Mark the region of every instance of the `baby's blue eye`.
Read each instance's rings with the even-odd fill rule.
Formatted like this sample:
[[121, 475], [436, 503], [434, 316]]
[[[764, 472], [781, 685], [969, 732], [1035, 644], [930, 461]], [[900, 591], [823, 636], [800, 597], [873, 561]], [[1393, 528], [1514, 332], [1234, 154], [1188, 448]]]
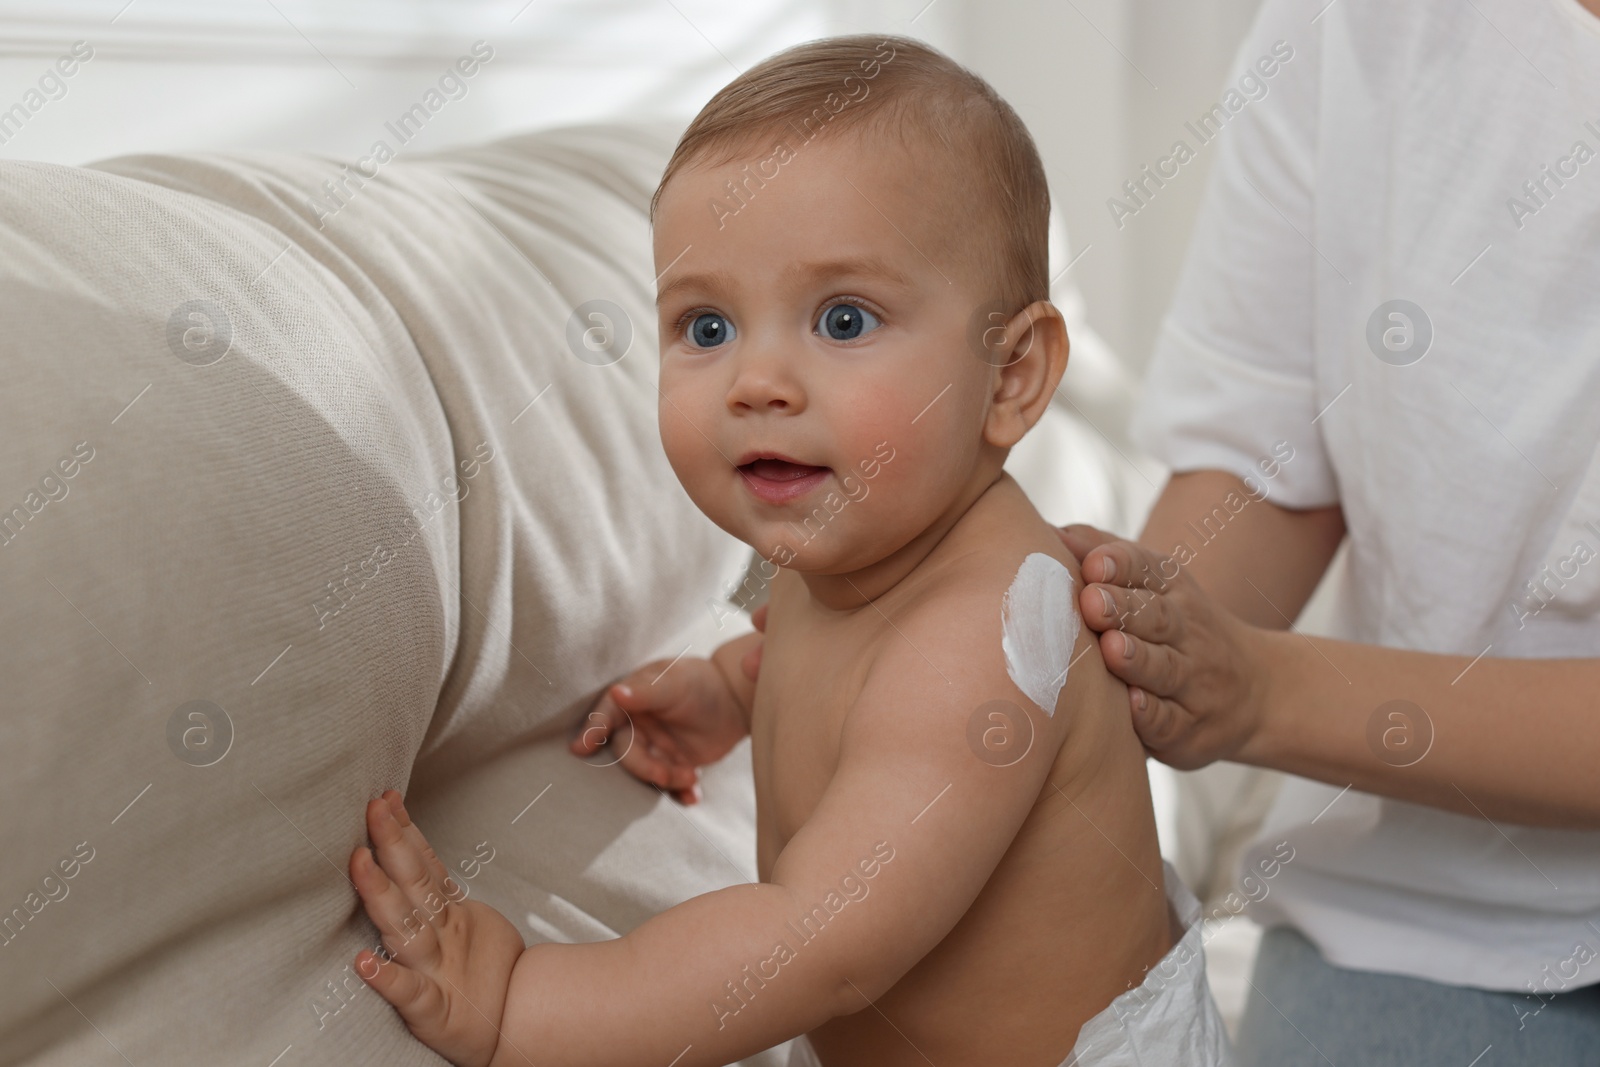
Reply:
[[818, 324], [819, 331], [834, 340], [850, 340], [869, 332], [881, 324], [872, 313], [857, 305], [846, 303], [837, 303], [824, 310]]
[[703, 313], [696, 316], [689, 325], [687, 335], [689, 342], [697, 347], [708, 348], [717, 346], [735, 337], [735, 331], [731, 322], [718, 313]]

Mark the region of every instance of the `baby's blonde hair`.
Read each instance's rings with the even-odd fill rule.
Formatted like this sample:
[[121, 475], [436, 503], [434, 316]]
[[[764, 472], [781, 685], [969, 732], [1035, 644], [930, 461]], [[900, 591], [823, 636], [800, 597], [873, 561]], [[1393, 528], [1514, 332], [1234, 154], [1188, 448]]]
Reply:
[[1048, 299], [1048, 227], [1050, 200], [1045, 172], [1034, 141], [1016, 112], [981, 78], [926, 44], [900, 36], [855, 35], [819, 39], [777, 53], [735, 78], [704, 106], [678, 141], [649, 206], [652, 223], [664, 188], [679, 171], [695, 162], [716, 165], [733, 161], [762, 134], [775, 134], [797, 154], [816, 137], [872, 122], [873, 129], [896, 134], [903, 144], [934, 141], [945, 162], [944, 187], [961, 202], [948, 206], [952, 226], [971, 218], [972, 235], [951, 243], [981, 260], [976, 276], [997, 278], [1006, 311], [1014, 313], [1033, 301]]

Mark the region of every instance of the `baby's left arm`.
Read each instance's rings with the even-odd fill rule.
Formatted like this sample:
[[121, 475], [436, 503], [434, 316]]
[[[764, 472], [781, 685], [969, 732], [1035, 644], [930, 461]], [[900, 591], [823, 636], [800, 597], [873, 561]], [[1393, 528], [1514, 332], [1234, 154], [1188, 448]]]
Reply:
[[[776, 859], [770, 882], [736, 885], [697, 897], [653, 917], [621, 938], [588, 944], [536, 944], [523, 951], [511, 924], [482, 905], [449, 903], [426, 920], [434, 930], [392, 947], [396, 960], [368, 981], [397, 1008], [417, 1036], [459, 1064], [603, 1064], [690, 1067], [728, 1063], [869, 1006], [940, 942], [970, 908], [1034, 804], [1066, 731], [1066, 714], [1047, 716], [1012, 683], [1004, 669], [997, 593], [977, 589], [972, 597], [938, 598], [937, 609], [896, 619], [898, 633], [879, 657], [843, 726], [837, 770], [813, 812]], [[417, 876], [419, 844], [381, 823], [376, 830], [399, 841], [387, 845], [374, 836], [383, 866], [409, 848], [394, 881], [414, 883], [380, 901], [368, 893], [384, 875], [355, 870], [357, 884], [378, 927], [389, 936], [431, 887]], [[1015, 760], [993, 758], [980, 735], [1008, 728], [1032, 737]], [[1010, 707], [994, 719], [997, 700]]]

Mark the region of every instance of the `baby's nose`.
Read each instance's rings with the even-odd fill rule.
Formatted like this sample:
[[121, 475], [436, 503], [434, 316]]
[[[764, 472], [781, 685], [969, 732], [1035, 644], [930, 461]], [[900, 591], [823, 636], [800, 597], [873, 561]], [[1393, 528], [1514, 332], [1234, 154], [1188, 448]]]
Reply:
[[766, 411], [789, 414], [797, 413], [805, 407], [807, 393], [789, 361], [775, 353], [752, 353], [747, 350], [741, 357], [728, 393], [727, 402], [730, 409], [736, 412]]

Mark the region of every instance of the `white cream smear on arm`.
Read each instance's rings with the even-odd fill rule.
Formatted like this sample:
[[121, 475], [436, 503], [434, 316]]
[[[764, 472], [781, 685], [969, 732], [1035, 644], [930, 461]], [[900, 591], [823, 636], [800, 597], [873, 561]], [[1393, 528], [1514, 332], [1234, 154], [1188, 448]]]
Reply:
[[1059, 693], [1065, 682], [1080, 624], [1077, 611], [1074, 579], [1065, 565], [1047, 554], [1035, 552], [1026, 556], [1002, 601], [1002, 646], [1008, 675], [1016, 685], [1048, 715], [1053, 716]]

